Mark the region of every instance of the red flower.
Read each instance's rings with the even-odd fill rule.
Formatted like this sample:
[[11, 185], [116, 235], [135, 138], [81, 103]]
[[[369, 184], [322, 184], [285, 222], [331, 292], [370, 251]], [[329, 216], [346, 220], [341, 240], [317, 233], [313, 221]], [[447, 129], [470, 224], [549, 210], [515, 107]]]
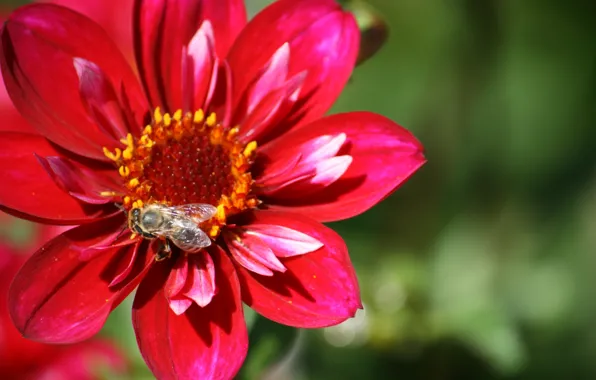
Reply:
[[[410, 133], [382, 116], [362, 111], [323, 117], [351, 75], [358, 49], [358, 30], [353, 17], [331, 0], [279, 0], [248, 22], [241, 0], [206, 0], [202, 1], [138, 0], [133, 11], [136, 57], [142, 87], [114, 44], [97, 25], [77, 13], [51, 5], [27, 5], [11, 15], [2, 32], [2, 70], [10, 96], [18, 109], [35, 127], [37, 134], [5, 132], [0, 139], [0, 174], [13, 186], [0, 188], [0, 205], [11, 213], [39, 222], [80, 225], [50, 241], [25, 264], [12, 284], [9, 301], [14, 322], [26, 337], [47, 342], [74, 342], [88, 338], [100, 329], [110, 312], [139, 284], [133, 307], [133, 322], [142, 355], [157, 378], [231, 378], [242, 364], [248, 345], [241, 301], [273, 321], [297, 327], [319, 327], [337, 324], [352, 316], [361, 305], [357, 281], [342, 238], [321, 223], [360, 215], [392, 192], [423, 164], [422, 147]], [[176, 248], [169, 254], [162, 250], [180, 229], [152, 239], [121, 233], [128, 216], [148, 205], [174, 206], [199, 203], [217, 206], [215, 216], [199, 225], [214, 243], [196, 252]], [[145, 231], [131, 223], [132, 230], [153, 237]]]

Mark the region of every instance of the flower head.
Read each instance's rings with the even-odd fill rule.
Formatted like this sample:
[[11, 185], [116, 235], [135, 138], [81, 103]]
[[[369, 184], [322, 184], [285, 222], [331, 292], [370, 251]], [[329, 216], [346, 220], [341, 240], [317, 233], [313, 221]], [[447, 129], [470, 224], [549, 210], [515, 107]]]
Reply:
[[141, 86], [133, 70], [101, 29], [84, 16], [53, 5], [28, 5], [13, 13], [2, 30], [2, 70], [11, 99], [36, 130], [36, 134], [3, 133], [0, 142], [1, 172], [14, 184], [10, 190], [0, 190], [0, 205], [11, 213], [37, 221], [79, 225], [52, 240], [29, 259], [13, 283], [10, 295], [11, 313], [17, 327], [29, 338], [50, 342], [73, 342], [89, 338], [101, 328], [111, 310], [138, 286], [133, 307], [133, 322], [141, 353], [158, 378], [231, 378], [242, 364], [248, 344], [241, 302], [274, 321], [297, 327], [319, 327], [337, 324], [352, 316], [361, 305], [357, 281], [342, 238], [320, 223], [344, 219], [364, 212], [391, 193], [423, 164], [422, 147], [410, 133], [382, 116], [362, 111], [323, 117], [351, 75], [358, 51], [358, 30], [353, 17], [332, 0], [278, 0], [247, 23], [244, 5], [240, 0], [168, 1], [138, 0], [133, 9], [135, 53]]

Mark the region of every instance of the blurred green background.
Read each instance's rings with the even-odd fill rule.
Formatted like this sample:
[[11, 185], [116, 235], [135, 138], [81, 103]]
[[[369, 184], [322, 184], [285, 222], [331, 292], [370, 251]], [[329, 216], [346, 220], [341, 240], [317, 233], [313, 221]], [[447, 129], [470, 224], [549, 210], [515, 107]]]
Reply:
[[[488, 379], [596, 379], [596, 149], [596, 58], [593, 2], [545, 0], [366, 0], [384, 17], [389, 29], [389, 40], [378, 54], [355, 70], [352, 80], [331, 112], [370, 110], [387, 116], [414, 132], [426, 148], [427, 163], [412, 179], [381, 205], [354, 219], [331, 224], [346, 240], [359, 277], [365, 309], [354, 319], [332, 328], [298, 332], [249, 315], [251, 351], [240, 377], [247, 379]], [[116, 339], [129, 353], [136, 364], [133, 379], [151, 378], [138, 354], [131, 327], [129, 302], [113, 313], [103, 333]], [[248, 0], [251, 15], [271, 1]]]

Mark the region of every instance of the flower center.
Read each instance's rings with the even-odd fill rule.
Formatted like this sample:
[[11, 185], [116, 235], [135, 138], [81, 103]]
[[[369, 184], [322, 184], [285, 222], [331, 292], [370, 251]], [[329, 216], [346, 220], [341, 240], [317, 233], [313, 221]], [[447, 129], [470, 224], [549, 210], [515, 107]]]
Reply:
[[213, 239], [217, 238], [228, 216], [257, 206], [258, 200], [251, 192], [253, 180], [249, 171], [256, 151], [256, 142], [242, 144], [236, 139], [238, 128], [226, 128], [219, 124], [214, 113], [205, 118], [203, 110], [184, 114], [179, 110], [172, 114], [162, 114], [158, 107], [154, 112], [152, 124], [146, 126], [140, 137], [136, 138], [129, 134], [122, 141], [124, 149], [116, 148], [113, 152], [104, 147], [104, 154], [115, 163], [128, 191], [122, 198], [122, 204], [126, 210], [154, 203], [158, 203], [173, 206], [200, 203], [210, 204], [217, 207], [217, 213], [213, 218], [201, 224], [201, 228]]

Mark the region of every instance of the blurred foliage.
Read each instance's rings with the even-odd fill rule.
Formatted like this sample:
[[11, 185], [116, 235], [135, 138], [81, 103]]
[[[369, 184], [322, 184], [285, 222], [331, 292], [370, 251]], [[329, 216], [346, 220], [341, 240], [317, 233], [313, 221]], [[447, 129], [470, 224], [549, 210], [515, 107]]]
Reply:
[[[428, 164], [382, 205], [356, 218], [331, 225], [346, 239], [360, 280], [365, 308], [356, 318], [333, 328], [299, 333], [252, 316], [251, 351], [241, 377], [274, 379], [385, 378], [418, 379], [491, 379], [596, 378], [596, 303], [594, 299], [596, 256], [596, 149], [595, 106], [596, 94], [596, 50], [592, 39], [595, 34], [591, 1], [519, 0], [370, 0], [365, 2], [384, 17], [389, 29], [389, 40], [376, 56], [359, 67], [332, 112], [367, 110], [384, 114], [413, 131], [426, 147]], [[113, 313], [103, 333], [121, 342], [136, 363], [135, 379], [152, 378], [139, 355], [131, 328], [129, 302]], [[269, 1], [253, 0], [249, 2], [251, 16]]]

